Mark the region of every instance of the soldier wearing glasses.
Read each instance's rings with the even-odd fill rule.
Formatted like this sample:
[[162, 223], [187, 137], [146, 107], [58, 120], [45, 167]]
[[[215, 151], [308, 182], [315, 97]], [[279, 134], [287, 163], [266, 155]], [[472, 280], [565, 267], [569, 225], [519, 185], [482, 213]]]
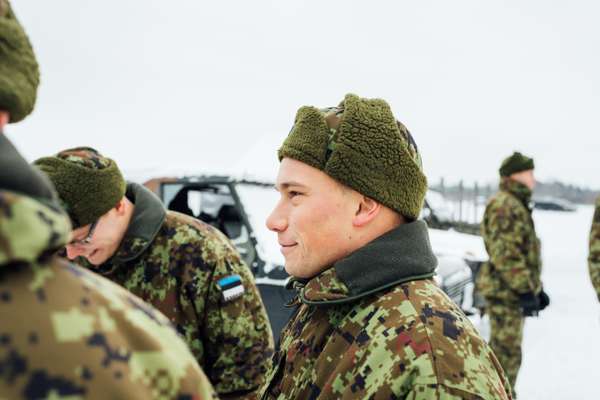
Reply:
[[34, 162], [52, 181], [73, 224], [72, 241], [65, 246], [67, 257], [114, 281], [158, 308], [176, 325], [221, 398], [252, 398], [264, 378], [273, 350], [273, 341], [267, 315], [250, 271], [226, 237], [215, 229], [194, 218], [166, 210], [158, 198], [141, 185], [125, 182], [115, 162], [89, 147], [80, 147], [63, 151], [54, 156], [40, 159]]

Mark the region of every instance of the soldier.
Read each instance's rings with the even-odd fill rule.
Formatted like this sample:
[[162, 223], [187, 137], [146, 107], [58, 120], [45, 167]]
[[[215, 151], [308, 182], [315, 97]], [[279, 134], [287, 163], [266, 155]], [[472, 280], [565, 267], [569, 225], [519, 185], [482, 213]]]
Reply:
[[541, 259], [540, 242], [536, 234], [532, 214], [531, 196], [535, 184], [533, 159], [516, 152], [503, 161], [499, 171], [501, 179], [499, 192], [491, 198], [487, 204], [481, 227], [482, 234], [489, 257], [489, 261], [483, 265], [477, 280], [478, 289], [486, 300], [486, 311], [490, 317], [491, 331], [490, 344], [503, 367], [514, 390], [515, 385], [522, 358], [521, 346], [524, 322], [524, 317], [535, 316], [549, 304], [549, 298], [542, 288], [541, 275]]
[[116, 163], [92, 148], [82, 147], [62, 151], [55, 156], [42, 158], [35, 162], [48, 176], [54, 184], [73, 225], [73, 239], [65, 248], [68, 257], [119, 284], [153, 305], [167, 316], [178, 328], [221, 398], [253, 398], [269, 366], [273, 350], [273, 340], [267, 315], [251, 272], [241, 260], [236, 250], [221, 232], [197, 219], [175, 212], [166, 210], [158, 198], [146, 188], [136, 183], [126, 183]]
[[279, 150], [280, 165], [276, 186], [282, 196], [267, 221], [268, 228], [277, 233], [287, 272], [292, 276], [291, 285], [298, 293], [292, 305], [299, 307], [281, 335], [281, 345], [261, 394], [263, 399], [460, 399], [510, 399], [510, 389], [500, 366], [491, 350], [459, 308], [448, 298], [432, 279], [437, 261], [431, 250], [426, 223], [416, 220], [421, 210], [427, 185], [416, 144], [404, 126], [396, 121], [386, 101], [347, 95], [339, 106], [325, 109], [302, 107], [296, 115], [295, 125]]
[[184, 343], [166, 318], [136, 297], [109, 281], [55, 256], [56, 250], [69, 241], [71, 229], [68, 217], [61, 209], [54, 191], [47, 179], [24, 160], [2, 132], [9, 120], [14, 123], [23, 119], [33, 110], [39, 78], [37, 63], [29, 42], [6, 0], [0, 0], [0, 399], [186, 399], [206, 399], [217, 398], [210, 384]]
[[588, 263], [591, 280], [600, 302], [600, 197], [598, 197], [597, 201], [590, 234]]

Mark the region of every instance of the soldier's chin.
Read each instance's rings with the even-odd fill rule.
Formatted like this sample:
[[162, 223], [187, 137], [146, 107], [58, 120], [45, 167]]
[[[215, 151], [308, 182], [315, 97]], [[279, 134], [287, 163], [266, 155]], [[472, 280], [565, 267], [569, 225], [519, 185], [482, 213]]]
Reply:
[[311, 270], [306, 268], [304, 264], [302, 263], [287, 262], [286, 259], [285, 269], [288, 274], [293, 277], [304, 279], [311, 278], [315, 275]]
[[102, 253], [100, 249], [96, 249], [87, 257], [86, 257], [88, 261], [89, 262], [93, 265], [97, 266], [102, 264], [105, 260], [102, 255]]
[[302, 278], [302, 272], [295, 263], [287, 261], [286, 259], [285, 265], [284, 267], [287, 273], [291, 276], [299, 278]]

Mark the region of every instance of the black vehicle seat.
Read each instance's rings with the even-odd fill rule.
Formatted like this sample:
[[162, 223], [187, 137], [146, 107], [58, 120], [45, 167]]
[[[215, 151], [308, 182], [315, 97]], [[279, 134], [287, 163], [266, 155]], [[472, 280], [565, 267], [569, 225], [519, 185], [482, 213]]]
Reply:
[[184, 188], [179, 191], [174, 198], [170, 201], [168, 205], [168, 209], [182, 213], [190, 216], [195, 217], [193, 213], [188, 204], [188, 190]]
[[231, 239], [237, 238], [242, 235], [242, 231], [243, 223], [240, 215], [235, 206], [229, 205], [223, 205], [219, 211], [217, 218], [220, 230], [224, 233]]
[[250, 239], [248, 228], [245, 225], [238, 210], [232, 205], [223, 205], [217, 214], [218, 228], [222, 232], [229, 238], [241, 256], [243, 260], [247, 265], [252, 266], [256, 256], [253, 242]]

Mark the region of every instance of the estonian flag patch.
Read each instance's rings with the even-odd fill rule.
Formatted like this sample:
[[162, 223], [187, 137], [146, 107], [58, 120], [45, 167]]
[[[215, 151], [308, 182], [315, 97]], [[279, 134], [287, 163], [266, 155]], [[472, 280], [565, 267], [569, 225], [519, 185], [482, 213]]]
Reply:
[[238, 275], [232, 275], [221, 279], [217, 281], [217, 283], [222, 292], [223, 300], [228, 301], [235, 299], [243, 295], [245, 290], [240, 276]]

